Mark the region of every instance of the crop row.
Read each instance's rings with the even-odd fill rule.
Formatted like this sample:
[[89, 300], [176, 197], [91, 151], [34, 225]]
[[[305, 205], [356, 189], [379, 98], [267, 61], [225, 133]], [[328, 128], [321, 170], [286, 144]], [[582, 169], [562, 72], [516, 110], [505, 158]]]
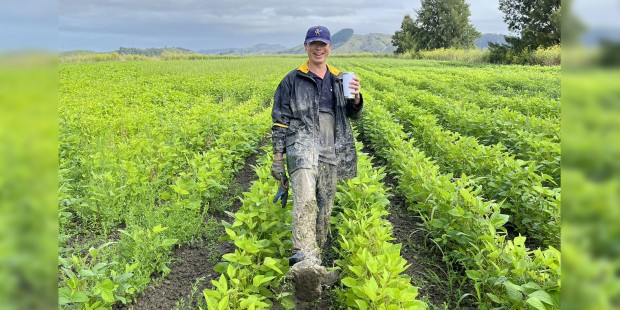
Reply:
[[[340, 257], [336, 262], [342, 271], [341, 276], [343, 287], [337, 290], [338, 300], [346, 307], [365, 309], [426, 309], [426, 303], [416, 300], [417, 288], [410, 285], [410, 277], [400, 274], [408, 267], [400, 254], [401, 245], [391, 244], [391, 225], [383, 218], [388, 214], [384, 207], [389, 203], [382, 183], [383, 173], [372, 169], [369, 159], [365, 154], [359, 153], [358, 177], [339, 184], [336, 201], [336, 214], [333, 219], [339, 234], [338, 241], [340, 246], [337, 251]], [[236, 251], [223, 256], [224, 261], [215, 268], [221, 274], [220, 279], [212, 281], [213, 289], [204, 291], [209, 309], [240, 309], [272, 307], [275, 300], [287, 309], [295, 305], [286, 289], [287, 258], [291, 249], [290, 234], [290, 206], [284, 209], [269, 200], [275, 191], [275, 182], [270, 176], [268, 166], [272, 154], [266, 154], [256, 169], [258, 179], [244, 195], [242, 208], [235, 214], [233, 224], [223, 223], [226, 228], [227, 239], [235, 243]]]
[[447, 131], [437, 124], [435, 117], [422, 109], [410, 104], [391, 100], [386, 100], [381, 103], [390, 110], [405, 130], [416, 142], [416, 146], [434, 159], [444, 172], [448, 172], [458, 176], [463, 173], [472, 176], [477, 176], [474, 182], [481, 186], [481, 194], [487, 198], [502, 202], [502, 209], [512, 217], [510, 223], [516, 226], [517, 230], [535, 240], [542, 245], [551, 245], [558, 246], [560, 242], [560, 188], [551, 189], [542, 185], [552, 178], [536, 171], [535, 164], [516, 160], [507, 154], [502, 146], [482, 146], [474, 139]]
[[385, 176], [383, 168], [377, 169], [373, 168], [367, 155], [360, 152], [361, 145], [358, 141], [358, 177], [340, 182], [336, 196], [336, 205], [339, 212], [335, 220], [338, 233], [338, 242], [340, 247], [337, 251], [340, 257], [336, 264], [341, 267], [341, 281], [347, 289], [339, 291], [340, 299], [345, 301], [345, 307], [363, 309], [425, 309], [428, 305], [416, 299], [418, 292], [418, 288], [411, 285], [409, 276], [402, 274], [409, 267], [406, 260], [401, 257], [400, 253], [402, 245], [393, 243], [392, 226], [385, 218], [388, 214], [386, 208], [389, 203], [384, 185], [382, 181]]
[[292, 308], [292, 300], [287, 297], [291, 294], [281, 288], [288, 270], [288, 257], [291, 251], [291, 233], [290, 226], [291, 210], [271, 201], [276, 183], [270, 174], [268, 164], [271, 159], [271, 153], [267, 149], [265, 154], [259, 161], [259, 166], [255, 168], [258, 179], [254, 181], [248, 192], [243, 193], [242, 206], [235, 214], [229, 214], [233, 219], [232, 223], [223, 222], [227, 236], [221, 241], [228, 240], [235, 244], [235, 252], [222, 255], [223, 262], [218, 264], [215, 270], [221, 274], [218, 280], [212, 280], [213, 289], [208, 289], [203, 292], [209, 309], [263, 309], [270, 308], [275, 300], [287, 308]]
[[398, 189], [408, 201], [410, 210], [419, 213], [438, 244], [446, 249], [445, 253], [454, 261], [460, 263], [466, 270], [467, 277], [473, 282], [480, 309], [488, 309], [496, 307], [515, 308], [525, 308], [529, 306], [540, 309], [559, 309], [561, 264], [559, 251], [552, 247], [545, 250], [529, 250], [525, 245], [525, 237], [519, 236], [511, 240], [506, 240], [506, 230], [503, 225], [509, 220], [509, 216], [501, 213], [500, 205], [479, 198], [480, 188], [465, 175], [454, 179], [451, 174], [440, 174], [437, 166], [415, 147], [416, 139], [408, 139], [401, 126], [393, 121], [394, 117], [384, 108], [379, 105], [368, 105], [360, 123], [362, 135], [372, 143], [378, 155], [386, 160], [389, 168], [399, 179]]
[[[466, 135], [476, 137], [483, 145], [493, 145], [499, 143], [505, 146], [519, 159], [531, 161], [536, 163], [536, 169], [552, 177], [555, 184], [560, 185], [560, 158], [559, 128], [553, 126], [549, 128], [545, 125], [541, 127], [527, 127], [532, 118], [525, 118], [516, 113], [506, 110], [483, 110], [469, 104], [456, 101], [448, 102], [442, 98], [412, 89], [399, 84], [400, 82], [387, 81], [382, 77], [372, 73], [365, 73], [365, 79], [369, 80], [372, 87], [382, 92], [377, 98], [387, 101], [399, 101], [403, 104], [414, 104], [437, 115], [439, 121], [444, 128]], [[544, 127], [547, 131], [541, 131]]]
[[[246, 157], [255, 151], [256, 147], [268, 129], [268, 110], [256, 116], [239, 117], [239, 123], [232, 122], [228, 125], [236, 125], [238, 132], [231, 130], [223, 134], [206, 153], [186, 153], [182, 155], [185, 160], [168, 182], [165, 189], [152, 193], [147, 183], [131, 193], [137, 196], [146, 195], [135, 199], [147, 200], [152, 199], [150, 203], [117, 205], [115, 210], [121, 210], [125, 225], [117, 242], [109, 242], [98, 248], [91, 248], [87, 255], [81, 255], [70, 248], [65, 249], [59, 258], [59, 267], [62, 277], [59, 293], [61, 297], [61, 304], [77, 304], [85, 307], [106, 306], [118, 301], [124, 302], [133, 295], [146, 287], [153, 272], [158, 272], [165, 275], [170, 271], [167, 266], [172, 245], [183, 244], [202, 234], [205, 215], [213, 201], [224, 193], [234, 174], [242, 165]], [[127, 184], [141, 184], [140, 178], [124, 180]], [[107, 192], [102, 191], [100, 199], [105, 200]], [[114, 186], [109, 186], [109, 191], [119, 190]], [[108, 210], [96, 209], [105, 215]], [[145, 173], [137, 169], [133, 169], [137, 173]]]
[[419, 84], [412, 80], [417, 85], [424, 89], [428, 89], [434, 93], [444, 96], [459, 98], [459, 91], [463, 96], [475, 99], [475, 94], [490, 94], [494, 98], [532, 98], [551, 99], [552, 109], [557, 109], [559, 105], [561, 76], [559, 67], [502, 66], [483, 64], [461, 64], [456, 65], [452, 63], [425, 61], [406, 61], [394, 59], [383, 59], [373, 62], [371, 67], [367, 62], [354, 62], [354, 66], [368, 68], [390, 75], [396, 72], [408, 76], [419, 76]]
[[[486, 76], [488, 72], [475, 74], [465, 77], [457, 76], [443, 72], [435, 72], [426, 68], [404, 67], [388, 70], [365, 64], [361, 64], [361, 68], [380, 75], [403, 82], [410, 87], [430, 95], [438, 96], [446, 99], [460, 101], [464, 103], [473, 104], [483, 109], [487, 108], [492, 110], [507, 109], [520, 113], [528, 117], [539, 117], [559, 124], [560, 106], [559, 100], [550, 98], [543, 93], [530, 96], [520, 93], [502, 95], [502, 89], [500, 85], [496, 87], [484, 88], [480, 81], [480, 76]], [[527, 82], [531, 85], [536, 83], [531, 80]]]
[[[61, 150], [60, 191], [62, 209], [83, 223], [88, 223], [89, 234], [98, 233], [105, 235], [124, 221], [128, 213], [134, 210], [125, 206], [147, 207], [164, 203], [172, 192], [169, 185], [179, 181], [177, 176], [185, 170], [192, 157], [219, 145], [224, 149], [231, 133], [231, 129], [250, 124], [257, 126], [259, 122], [247, 122], [260, 107], [255, 100], [249, 100], [245, 104], [229, 107], [231, 112], [222, 111], [227, 106], [205, 105], [189, 109], [180, 120], [187, 122], [188, 126], [178, 126], [175, 121], [162, 121], [159, 125], [160, 130], [130, 134], [122, 130], [119, 134], [108, 136], [99, 135], [90, 139], [76, 131], [63, 134]], [[209, 118], [214, 123], [202, 125], [202, 118]], [[61, 233], [67, 233], [63, 223], [61, 221]], [[103, 127], [106, 123], [97, 124]], [[145, 118], [153, 114], [145, 114]]]
[[[371, 78], [373, 85], [382, 90], [390, 91], [396, 93], [400, 96], [404, 95], [408, 97], [421, 97], [427, 100], [438, 101], [440, 100], [467, 110], [475, 111], [478, 114], [485, 114], [503, 121], [509, 121], [514, 126], [519, 126], [525, 130], [541, 134], [552, 141], [558, 141], [560, 132], [559, 114], [554, 115], [553, 119], [542, 118], [535, 116], [527, 116], [506, 108], [492, 109], [479, 107], [477, 104], [463, 100], [463, 97], [458, 97], [454, 99], [434, 94], [428, 91], [414, 87], [409, 81], [409, 77], [394, 78], [388, 77], [384, 74], [371, 71], [364, 71], [364, 78], [367, 75]], [[524, 97], [517, 97], [521, 99]]]

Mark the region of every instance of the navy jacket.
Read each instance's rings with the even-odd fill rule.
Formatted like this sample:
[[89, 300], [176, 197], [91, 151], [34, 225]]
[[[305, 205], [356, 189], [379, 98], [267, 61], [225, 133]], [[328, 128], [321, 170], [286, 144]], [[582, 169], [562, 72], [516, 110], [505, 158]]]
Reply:
[[[272, 140], [274, 153], [279, 152], [286, 153], [289, 174], [300, 168], [310, 168], [318, 166], [319, 150], [319, 91], [316, 82], [308, 74], [309, 70], [307, 61], [296, 69], [287, 74], [280, 83], [275, 92], [272, 113]], [[335, 145], [337, 160], [337, 172], [339, 180], [355, 177], [357, 173], [357, 158], [353, 134], [350, 123], [349, 117], [359, 117], [363, 106], [363, 99], [357, 107], [350, 101], [344, 99], [342, 78], [339, 71], [335, 68], [328, 66], [328, 70], [334, 75], [332, 88], [335, 96]]]

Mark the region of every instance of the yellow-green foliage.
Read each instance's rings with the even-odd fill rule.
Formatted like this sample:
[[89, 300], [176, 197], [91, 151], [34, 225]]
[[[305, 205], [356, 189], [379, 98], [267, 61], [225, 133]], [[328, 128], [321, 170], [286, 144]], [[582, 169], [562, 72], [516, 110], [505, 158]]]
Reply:
[[419, 57], [422, 59], [437, 60], [456, 61], [475, 62], [480, 63], [484, 62], [488, 62], [488, 50], [471, 49], [467, 50], [457, 49], [436, 49], [438, 50], [426, 51], [422, 51], [418, 53]]
[[154, 57], [150, 57], [143, 55], [122, 55], [115, 52], [111, 52], [109, 53], [101, 53], [83, 54], [69, 55], [60, 57], [60, 62], [92, 62], [115, 61], [124, 61], [147, 60], [157, 60], [160, 58]]
[[552, 47], [546, 48], [540, 48], [533, 52], [533, 64], [543, 65], [545, 66], [560, 65], [561, 61], [561, 47], [558, 45]]

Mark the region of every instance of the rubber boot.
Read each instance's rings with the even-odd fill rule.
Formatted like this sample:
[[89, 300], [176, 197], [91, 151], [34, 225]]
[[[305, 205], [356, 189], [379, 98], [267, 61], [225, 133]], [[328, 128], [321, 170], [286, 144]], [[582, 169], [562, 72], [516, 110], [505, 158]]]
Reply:
[[324, 267], [317, 264], [312, 259], [307, 259], [293, 265], [290, 270], [291, 276], [295, 290], [295, 296], [298, 300], [306, 302], [314, 301], [320, 298], [322, 290], [321, 283], [322, 285], [322, 276], [325, 274]]

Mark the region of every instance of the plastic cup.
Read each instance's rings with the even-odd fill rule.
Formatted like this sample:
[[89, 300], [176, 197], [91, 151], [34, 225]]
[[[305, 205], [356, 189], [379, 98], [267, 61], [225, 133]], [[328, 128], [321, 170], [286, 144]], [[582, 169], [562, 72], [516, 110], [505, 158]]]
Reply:
[[343, 85], [344, 97], [347, 99], [353, 99], [355, 98], [355, 94], [353, 94], [353, 89], [349, 88], [349, 84], [355, 76], [355, 73], [351, 72], [344, 72], [342, 73], [343, 81]]

